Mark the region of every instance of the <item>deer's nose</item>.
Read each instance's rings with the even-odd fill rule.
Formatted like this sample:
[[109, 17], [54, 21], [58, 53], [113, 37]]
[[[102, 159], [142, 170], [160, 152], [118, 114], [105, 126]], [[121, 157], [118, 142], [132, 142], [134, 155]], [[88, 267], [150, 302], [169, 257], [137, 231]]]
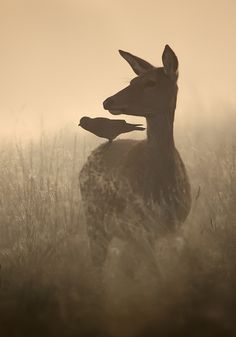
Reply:
[[114, 102], [114, 100], [110, 97], [108, 98], [103, 102], [103, 106], [105, 110], [107, 110], [111, 109]]

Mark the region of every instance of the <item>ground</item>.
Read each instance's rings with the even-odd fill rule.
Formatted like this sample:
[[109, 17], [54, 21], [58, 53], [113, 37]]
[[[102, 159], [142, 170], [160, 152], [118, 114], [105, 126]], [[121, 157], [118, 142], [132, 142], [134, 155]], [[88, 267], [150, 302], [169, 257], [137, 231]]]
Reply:
[[[229, 135], [210, 135], [203, 130], [200, 136], [197, 132], [178, 137], [177, 146], [183, 157], [188, 170], [192, 187], [193, 203], [191, 213], [183, 226], [176, 234], [160, 238], [156, 243], [152, 262], [140, 251], [135, 250], [119, 239], [113, 240], [102, 274], [91, 264], [85, 222], [78, 185], [78, 174], [87, 156], [94, 144], [86, 144], [75, 134], [58, 133], [54, 136], [43, 134], [40, 140], [22, 143], [18, 141], [2, 141], [0, 150], [0, 335], [6, 337], [48, 336], [67, 337], [81, 336], [108, 337], [125, 336], [129, 337], [160, 336], [236, 336], [235, 318], [236, 304], [235, 286], [236, 278], [236, 215], [235, 211], [236, 197], [236, 154], [235, 139]], [[132, 219], [127, 225], [132, 226]]]

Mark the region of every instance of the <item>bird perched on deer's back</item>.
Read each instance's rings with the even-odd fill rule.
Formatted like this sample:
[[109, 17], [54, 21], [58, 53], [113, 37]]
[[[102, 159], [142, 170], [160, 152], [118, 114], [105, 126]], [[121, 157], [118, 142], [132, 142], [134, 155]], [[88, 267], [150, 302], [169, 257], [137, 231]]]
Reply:
[[146, 129], [140, 126], [143, 124], [132, 124], [128, 123], [124, 120], [113, 120], [106, 118], [101, 117], [95, 118], [86, 117], [82, 117], [80, 120], [79, 126], [80, 126], [86, 130], [91, 132], [99, 137], [108, 139], [109, 141], [110, 142], [118, 136], [123, 133], [126, 133], [137, 130], [138, 130], [142, 131]]

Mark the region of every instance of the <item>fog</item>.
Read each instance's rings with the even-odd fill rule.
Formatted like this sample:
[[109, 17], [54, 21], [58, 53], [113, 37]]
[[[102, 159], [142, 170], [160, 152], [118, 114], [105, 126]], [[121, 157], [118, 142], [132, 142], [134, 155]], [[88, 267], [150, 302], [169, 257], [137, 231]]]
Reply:
[[[236, 2], [232, 0], [183, 0], [166, 2], [158, 0], [0, 0], [0, 41], [1, 51], [0, 76], [0, 335], [6, 337], [55, 337], [91, 336], [95, 337], [198, 336], [208, 337], [217, 336], [236, 337], [235, 315], [236, 253], [236, 157], [235, 136], [236, 114], [236, 57], [235, 22]], [[117, 233], [108, 245], [104, 265], [100, 268], [91, 260], [92, 244], [88, 234], [96, 236], [98, 226], [91, 232], [86, 215], [86, 199], [79, 187], [79, 175], [89, 154], [103, 140], [77, 126], [81, 116], [102, 116], [116, 118], [103, 109], [102, 101], [127, 85], [134, 76], [132, 69], [119, 55], [118, 49], [129, 51], [157, 66], [161, 65], [161, 55], [166, 44], [170, 45], [179, 59], [179, 89], [175, 123], [175, 141], [187, 171], [191, 185], [192, 205], [191, 211], [184, 224], [172, 231], [159, 217], [158, 209], [148, 209], [146, 203], [130, 192], [128, 187], [119, 195], [125, 211], [109, 212], [109, 206], [119, 184], [109, 179], [109, 169], [102, 175], [89, 174], [94, 180], [95, 196], [87, 210], [95, 210], [93, 221], [104, 214], [104, 237], [97, 238], [98, 247], [104, 248], [104, 239], [109, 233], [109, 227]], [[137, 132], [120, 137], [145, 137], [145, 132]], [[128, 121], [145, 122], [140, 118], [120, 115]], [[156, 239], [153, 245], [148, 242], [148, 234]], [[145, 192], [147, 179], [142, 171]], [[89, 195], [93, 187], [93, 182], [87, 189]], [[98, 181], [103, 188], [96, 190]]]
[[[1, 51], [0, 74], [1, 78], [0, 85], [1, 96], [0, 107], [1, 135], [20, 135], [28, 138], [39, 134], [41, 129], [55, 130], [66, 126], [75, 129], [81, 115], [102, 116], [110, 116], [102, 107], [103, 100], [126, 85], [133, 76], [132, 71], [118, 53], [118, 49], [126, 50], [147, 60], [157, 66], [161, 64], [161, 56], [164, 46], [168, 43], [174, 50], [179, 58], [180, 68], [178, 106], [176, 114], [177, 123], [196, 121], [200, 118], [210, 118], [215, 121], [217, 116], [231, 114], [236, 104], [235, 92], [236, 88], [236, 44], [234, 36], [236, 25], [235, 19], [236, 3], [232, 0], [187, 1], [169, 2], [152, 0], [142, 1], [136, 0], [102, 1], [62, 0], [35, 1], [25, 0], [0, 0], [0, 37]], [[84, 136], [83, 130], [77, 130]], [[219, 110], [219, 105], [224, 108]]]

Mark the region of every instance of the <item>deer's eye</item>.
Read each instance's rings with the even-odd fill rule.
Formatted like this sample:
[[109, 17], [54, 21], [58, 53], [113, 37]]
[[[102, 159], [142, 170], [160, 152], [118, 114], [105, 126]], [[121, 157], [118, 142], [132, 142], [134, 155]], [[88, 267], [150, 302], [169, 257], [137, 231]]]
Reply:
[[145, 84], [146, 87], [154, 87], [156, 85], [156, 81], [152, 80], [148, 80]]

